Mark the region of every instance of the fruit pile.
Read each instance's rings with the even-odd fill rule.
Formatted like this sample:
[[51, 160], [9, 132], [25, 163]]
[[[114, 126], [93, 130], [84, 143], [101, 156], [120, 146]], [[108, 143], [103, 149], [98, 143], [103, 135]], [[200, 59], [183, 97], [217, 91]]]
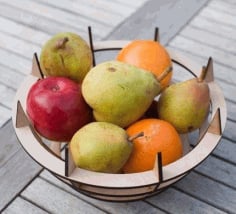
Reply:
[[158, 42], [149, 40], [138, 40], [132, 41], [120, 50], [115, 59], [101, 63], [93, 67], [91, 49], [84, 39], [74, 33], [59, 33], [46, 42], [41, 50], [40, 65], [44, 78], [34, 83], [28, 92], [26, 110], [29, 118], [36, 131], [42, 136], [50, 140], [61, 142], [68, 142], [75, 165], [81, 168], [93, 171], [111, 173], [130, 173], [141, 172], [153, 169], [157, 153], [162, 152], [162, 164], [166, 165], [179, 159], [184, 154], [180, 134], [187, 133], [200, 128], [208, 114], [210, 106], [210, 98], [208, 85], [204, 80], [206, 73], [204, 68], [200, 77], [177, 83], [171, 83], [173, 73], [172, 62], [167, 50]]

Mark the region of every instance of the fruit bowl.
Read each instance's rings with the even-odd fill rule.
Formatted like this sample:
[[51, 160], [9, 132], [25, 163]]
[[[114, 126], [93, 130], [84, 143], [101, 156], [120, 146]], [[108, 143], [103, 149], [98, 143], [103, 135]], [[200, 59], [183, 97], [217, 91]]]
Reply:
[[[25, 151], [38, 163], [59, 179], [81, 193], [94, 198], [109, 201], [132, 201], [142, 199], [157, 194], [182, 178], [209, 156], [220, 141], [226, 122], [226, 107], [224, 97], [220, 88], [214, 80], [213, 73], [213, 61], [210, 57], [206, 67], [208, 71], [205, 79], [208, 83], [210, 91], [211, 103], [211, 110], [209, 116], [199, 130], [195, 132], [194, 138], [196, 142], [191, 141], [192, 137], [191, 134], [185, 134], [181, 136], [185, 149], [185, 153], [183, 157], [172, 163], [162, 167], [162, 160], [161, 153], [157, 154], [155, 166], [152, 170], [139, 173], [123, 174], [114, 174], [94, 172], [75, 167], [71, 155], [66, 143], [61, 148], [59, 143], [45, 141], [34, 129], [30, 123], [26, 114], [26, 98], [30, 88], [38, 79], [42, 77], [39, 66], [36, 53], [33, 59], [32, 73], [26, 77], [20, 88], [17, 91], [14, 101], [13, 112], [12, 116], [14, 129], [18, 139]], [[168, 51], [174, 64], [180, 66], [185, 74], [193, 76], [198, 76], [202, 69], [199, 65], [177, 52], [167, 48]], [[90, 35], [90, 46], [93, 52], [101, 51], [118, 50], [131, 41], [105, 41], [93, 42]], [[95, 55], [94, 57], [94, 65], [95, 63]]]

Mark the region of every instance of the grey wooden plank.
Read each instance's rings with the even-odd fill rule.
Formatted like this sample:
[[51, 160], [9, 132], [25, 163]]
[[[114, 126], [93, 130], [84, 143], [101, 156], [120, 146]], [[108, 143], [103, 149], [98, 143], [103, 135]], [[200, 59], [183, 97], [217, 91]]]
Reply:
[[208, 46], [228, 52], [232, 54], [236, 54], [236, 51], [234, 47], [236, 46], [236, 41], [232, 40], [230, 40], [221, 36], [217, 35], [214, 33], [210, 33], [206, 31], [202, 30], [189, 26], [185, 28], [180, 32], [180, 35], [188, 38], [194, 41], [199, 42]]
[[171, 188], [170, 188], [159, 194], [145, 200], [147, 201], [155, 206], [157, 206], [161, 208], [167, 212], [168, 213], [181, 214], [185, 213], [204, 214], [208, 214], [212, 213], [216, 214], [220, 214], [227, 213], [210, 205], [193, 197], [175, 189]]
[[223, 133], [223, 136], [227, 137], [226, 138], [231, 140], [232, 141], [236, 142], [236, 138], [235, 127], [236, 127], [235, 125], [235, 121], [227, 120], [225, 129]]
[[83, 3], [95, 8], [98, 10], [107, 11], [109, 11], [113, 13], [118, 14], [121, 16], [126, 16], [128, 12], [129, 15], [130, 14], [137, 8], [135, 7], [130, 7], [126, 5], [124, 5], [114, 1], [104, 0], [97, 1], [91, 0], [76, 0], [74, 1], [78, 4]]
[[162, 214], [163, 212], [155, 206], [152, 206], [145, 202], [141, 200], [141, 201], [126, 203], [119, 202], [119, 203], [112, 202], [112, 203], [94, 199], [81, 194], [74, 190], [70, 187], [62, 182], [54, 176], [47, 171], [45, 169], [40, 175], [42, 178], [47, 180], [51, 183], [52, 183], [58, 187], [86, 201], [95, 206], [100, 208], [109, 213], [115, 213], [113, 214], [120, 213], [133, 214], [138, 213], [149, 214]]
[[228, 213], [235, 213], [236, 207], [236, 190], [217, 182], [210, 179], [202, 175], [198, 174], [195, 172], [191, 172], [190, 174], [176, 184], [175, 187], [181, 190], [182, 191], [187, 193], [215, 207]]
[[49, 213], [45, 211], [36, 206], [20, 197], [18, 197], [1, 213], [4, 214], [18, 214], [22, 213], [27, 214], [45, 214]]
[[2, 84], [0, 84], [0, 103], [4, 104], [4, 106], [8, 107], [10, 109], [12, 108], [12, 104], [15, 94], [15, 90]]
[[212, 153], [218, 157], [223, 158], [223, 159], [228, 161], [233, 164], [236, 164], [236, 157], [235, 155], [236, 151], [236, 147], [235, 143], [231, 141], [224, 138], [222, 138], [216, 149]]
[[10, 68], [0, 64], [0, 80], [1, 84], [5, 85], [14, 89], [17, 90], [25, 77], [26, 76], [21, 73], [11, 69]]
[[193, 53], [197, 55], [201, 55], [203, 57], [207, 60], [210, 56], [217, 62], [222, 65], [225, 66], [235, 69], [236, 67], [235, 60], [235, 56], [230, 53], [208, 46], [199, 42], [194, 41], [190, 39], [185, 38], [179, 35], [170, 42], [170, 45], [174, 47], [179, 47], [182, 49], [187, 49], [188, 51]]
[[20, 149], [12, 156], [10, 160], [5, 163], [4, 165], [5, 166], [0, 168], [0, 181], [1, 179], [0, 186], [1, 192], [4, 192], [4, 197], [0, 197], [0, 211], [13, 199], [17, 196], [17, 195], [37, 174], [40, 171], [41, 167], [34, 162], [23, 150], [24, 149]]
[[228, 13], [223, 12], [218, 10], [214, 10], [214, 9], [209, 7], [205, 7], [201, 12], [201, 16], [202, 16], [215, 21], [216, 22], [220, 24], [223, 24], [234, 27], [234, 28], [236, 27], [235, 16], [232, 15]]
[[[0, 212], [10, 201], [14, 199], [17, 195], [31, 180], [42, 168], [32, 160], [26, 153], [19, 144], [13, 129], [12, 122], [13, 121], [9, 121], [5, 126], [0, 129], [0, 182], [0, 189], [2, 194], [4, 191], [4, 197], [0, 197]], [[5, 114], [0, 114], [3, 115]]]
[[146, 1], [140, 0], [128, 0], [130, 1], [122, 0], [114, 0], [115, 2], [119, 2], [121, 4], [131, 7], [137, 7], [138, 5], [138, 7], [142, 6], [145, 2]]
[[225, 0], [226, 2], [231, 4], [234, 5], [236, 4], [235, 0]]
[[222, 24], [218, 24], [213, 20], [208, 19], [200, 15], [197, 15], [189, 24], [189, 26], [192, 26], [201, 29], [205, 31], [214, 33], [223, 37], [223, 38], [227, 38], [233, 40], [235, 40], [236, 36], [236, 31], [230, 26], [229, 26]]
[[46, 41], [52, 36], [48, 34], [38, 30], [32, 28], [25, 25], [21, 23], [18, 23], [6, 18], [0, 16], [0, 31], [4, 32], [15, 37], [20, 38], [25, 41], [29, 41], [34, 44], [39, 45], [43, 44]]
[[[42, 11], [41, 15], [35, 14], [29, 11], [24, 10], [24, 8], [15, 7], [15, 5], [9, 5], [11, 6], [4, 4], [6, 3], [5, 1], [0, 4], [0, 12], [1, 16], [9, 19], [17, 23], [20, 23], [43, 32], [51, 35], [55, 34], [59, 32], [69, 31], [78, 33], [82, 36], [87, 36], [87, 28], [85, 29], [79, 25], [80, 24], [74, 25], [69, 25], [69, 26], [63, 23], [57, 22], [59, 21], [52, 20], [44, 16], [43, 17], [44, 13]], [[79, 23], [80, 20], [78, 18], [78, 23]], [[19, 1], [18, 4], [20, 3]]]
[[[154, 28], [159, 26], [160, 34], [160, 40], [162, 44], [166, 44], [180, 29], [188, 23], [189, 19], [195, 15], [206, 3], [206, 0], [192, 1], [185, 0], [183, 1], [178, 0], [174, 1], [170, 1], [160, 0], [158, 1], [154, 0], [150, 0], [142, 7], [138, 10], [128, 19], [121, 25], [116, 28], [111, 34], [107, 36], [107, 39], [153, 39], [154, 35]], [[174, 19], [174, 24], [172, 23]], [[178, 17], [178, 19], [175, 18]]]
[[90, 204], [70, 194], [65, 191], [54, 186], [44, 180], [40, 178], [38, 178], [35, 180], [23, 191], [21, 195], [26, 198], [30, 201], [32, 201], [39, 206], [51, 213], [89, 213], [87, 214], [92, 213], [90, 214], [96, 213], [101, 214], [99, 213], [104, 213], [103, 211], [98, 209]]
[[235, 103], [229, 102], [227, 102], [227, 114], [229, 117], [230, 118], [235, 121], [236, 119], [235, 120], [236, 116], [236, 107]]
[[7, 108], [4, 106], [0, 105], [0, 116], [1, 114], [0, 121], [0, 128], [3, 126], [10, 117], [11, 115], [11, 111]]
[[[55, 1], [39, 0], [38, 3], [43, 3], [47, 5], [51, 5], [53, 7], [59, 8], [63, 10], [65, 10], [69, 12], [75, 13], [75, 14], [84, 16], [86, 19], [91, 20], [91, 21], [96, 23], [97, 22], [104, 24], [105, 26], [109, 26], [110, 29], [115, 25], [119, 24], [129, 13], [127, 13], [122, 16], [115, 13], [112, 13], [112, 11], [106, 10], [102, 11], [95, 7], [90, 7], [92, 6], [88, 4], [88, 1], [84, 1], [82, 0], [78, 1], [74, 1], [69, 4], [66, 1], [62, 0]], [[107, 2], [108, 5], [111, 2]], [[95, 5], [96, 6], [97, 5], [93, 3], [93, 5]]]
[[23, 7], [25, 12], [29, 12], [41, 17], [42, 15], [51, 21], [61, 23], [71, 27], [75, 29], [84, 29], [85, 33], [88, 25], [94, 26], [94, 34], [98, 37], [96, 38], [100, 38], [106, 35], [106, 31], [110, 29], [106, 26], [97, 22], [91, 22], [93, 21], [87, 19], [82, 16], [77, 15], [60, 10], [56, 8], [51, 7], [40, 4], [34, 1], [24, 0], [20, 1], [20, 2], [16, 0], [11, 0], [13, 1], [9, 1], [5, 2], [7, 5], [15, 7], [21, 10]]
[[195, 171], [199, 172], [204, 175], [208, 176], [208, 177], [221, 182], [222, 183], [236, 190], [236, 168], [235, 164], [228, 163], [219, 159], [215, 157], [209, 156], [206, 160], [195, 169]]
[[236, 15], [236, 5], [234, 5], [227, 3], [227, 1], [211, 0], [210, 4], [209, 2], [209, 7], [214, 9], [217, 10], [227, 13], [229, 13], [233, 15]]
[[0, 142], [0, 171], [2, 166], [3, 167], [9, 160], [21, 147], [19, 143], [17, 142], [16, 135], [15, 135], [11, 121], [10, 121], [6, 124], [0, 130], [0, 137], [1, 135]]
[[[0, 64], [1, 64], [12, 69], [20, 72], [25, 75], [30, 73], [31, 71], [32, 64], [32, 60], [27, 59], [21, 56], [3, 49], [0, 49]], [[32, 56], [33, 58], [33, 55]]]
[[24, 41], [15, 37], [8, 35], [4, 33], [0, 32], [0, 48], [4, 49], [9, 51], [23, 56], [26, 57], [31, 60], [33, 57], [33, 53], [35, 52], [40, 53], [41, 49], [40, 46], [32, 44], [32, 43]]

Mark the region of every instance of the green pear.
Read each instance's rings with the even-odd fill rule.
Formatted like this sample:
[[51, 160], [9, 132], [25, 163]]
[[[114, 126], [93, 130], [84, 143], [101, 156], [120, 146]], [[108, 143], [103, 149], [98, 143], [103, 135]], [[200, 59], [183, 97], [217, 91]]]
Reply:
[[78, 35], [74, 33], [68, 32], [62, 32], [64, 33], [59, 33], [55, 35], [45, 43], [41, 51], [40, 60], [40, 64], [43, 74], [47, 76], [62, 76], [67, 77], [81, 83], [83, 79], [92, 66], [92, 53], [90, 48], [86, 41]]
[[180, 133], [185, 133], [193, 131], [201, 127], [207, 116], [209, 112], [210, 106], [210, 96], [208, 84], [204, 80], [205, 73], [205, 69], [203, 69], [201, 76], [198, 78], [189, 79], [189, 80], [177, 83], [171, 85], [163, 91], [159, 99], [158, 104], [157, 110], [159, 118], [167, 121], [171, 123], [176, 129]]
[[132, 151], [133, 145], [124, 129], [116, 125], [110, 123], [104, 122], [92, 122], [79, 129], [73, 136], [69, 145], [75, 165], [81, 168], [93, 171], [109, 173], [115, 173], [119, 172], [128, 159]]
[[106, 61], [92, 68], [85, 77], [82, 86], [82, 93], [85, 100], [93, 110], [93, 114], [96, 120], [99, 121], [111, 122], [122, 127], [126, 127], [141, 117], [149, 107], [154, 99], [160, 92], [160, 84], [159, 82], [152, 73], [132, 65], [117, 61]]

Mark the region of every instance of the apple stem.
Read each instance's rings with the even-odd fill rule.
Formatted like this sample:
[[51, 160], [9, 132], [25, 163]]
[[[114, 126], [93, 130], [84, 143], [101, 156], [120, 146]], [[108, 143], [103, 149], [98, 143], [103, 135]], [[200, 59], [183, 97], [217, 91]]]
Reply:
[[164, 72], [159, 75], [161, 76], [158, 76], [157, 80], [160, 82], [171, 72], [173, 68], [171, 67], [173, 66], [169, 66]]
[[199, 77], [197, 77], [198, 82], [203, 82], [206, 76], [207, 72], [206, 66], [203, 66], [202, 69], [201, 73]]
[[140, 132], [134, 135], [129, 137], [128, 140], [128, 141], [132, 141], [131, 142], [137, 138], [140, 137], [144, 136], [144, 132]]
[[65, 38], [59, 39], [56, 43], [55, 49], [56, 47], [56, 49], [60, 49], [64, 48], [66, 43], [69, 41], [68, 37], [63, 37]]

